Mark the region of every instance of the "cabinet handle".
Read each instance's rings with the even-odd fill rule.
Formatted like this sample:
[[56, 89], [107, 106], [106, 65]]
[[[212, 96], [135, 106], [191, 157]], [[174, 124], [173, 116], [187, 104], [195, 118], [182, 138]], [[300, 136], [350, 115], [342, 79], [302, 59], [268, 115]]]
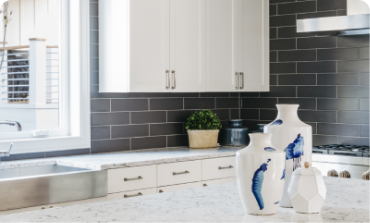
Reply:
[[242, 72], [241, 71], [240, 75], [242, 79], [241, 84], [240, 90], [241, 88], [241, 90], [244, 89], [244, 73]]
[[233, 167], [231, 164], [230, 166], [224, 167], [219, 167], [219, 170], [228, 169], [232, 169]]
[[207, 184], [203, 184], [204, 188], [205, 187], [209, 186]]
[[185, 171], [183, 172], [176, 172], [178, 173], [174, 172], [173, 171], [173, 175], [181, 175], [191, 173], [189, 171]]
[[236, 77], [236, 85], [235, 89], [238, 90], [239, 88], [239, 73], [237, 72], [235, 73]]
[[135, 197], [144, 195], [141, 193], [137, 193], [139, 194], [129, 195], [125, 194], [124, 197], [124, 198]]
[[170, 87], [170, 73], [169, 75], [170, 71], [171, 70], [166, 70], [166, 80], [167, 78], [166, 82], [167, 84], [166, 85], [166, 89], [169, 89]]
[[127, 181], [140, 180], [144, 178], [140, 176], [136, 178], [124, 178], [124, 181]]
[[176, 89], [176, 71], [174, 70], [172, 70], [173, 84], [172, 90]]
[[163, 190], [159, 190], [159, 193], [163, 193], [164, 191]]

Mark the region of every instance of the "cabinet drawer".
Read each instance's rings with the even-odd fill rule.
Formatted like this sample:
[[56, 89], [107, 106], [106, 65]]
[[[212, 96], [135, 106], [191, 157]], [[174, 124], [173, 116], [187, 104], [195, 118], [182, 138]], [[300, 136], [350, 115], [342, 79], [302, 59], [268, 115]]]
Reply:
[[108, 195], [106, 199], [107, 201], [110, 200], [120, 199], [136, 197], [152, 194], [154, 194], [156, 193], [156, 189], [154, 188], [150, 189], [136, 190], [134, 191], [124, 192], [109, 194]]
[[142, 167], [124, 168], [116, 169], [112, 169], [108, 170], [108, 193], [113, 193], [126, 191], [135, 190], [146, 188], [151, 188], [156, 187], [156, 166], [144, 166]]
[[197, 188], [202, 186], [202, 183], [200, 182], [196, 182], [194, 183], [190, 183], [177, 185], [164, 187], [161, 187], [157, 189], [157, 193], [161, 193], [175, 191], [187, 189], [192, 188]]
[[202, 180], [208, 180], [222, 178], [234, 177], [236, 176], [235, 163], [236, 165], [235, 157], [224, 157], [226, 158], [222, 158], [210, 159], [202, 160]]
[[205, 187], [215, 185], [221, 184], [228, 183], [236, 182], [236, 178], [234, 177], [230, 178], [220, 179], [214, 180], [202, 181], [202, 186]]
[[199, 160], [195, 161], [183, 162], [167, 164], [159, 165], [157, 166], [158, 170], [158, 187], [172, 185], [188, 183], [192, 182], [201, 181], [201, 162], [202, 161]]

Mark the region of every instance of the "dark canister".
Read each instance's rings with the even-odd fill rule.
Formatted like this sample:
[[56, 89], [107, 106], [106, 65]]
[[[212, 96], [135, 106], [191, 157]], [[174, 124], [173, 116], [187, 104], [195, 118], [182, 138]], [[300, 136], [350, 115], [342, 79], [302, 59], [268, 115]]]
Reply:
[[241, 146], [248, 145], [249, 143], [248, 128], [242, 126], [242, 120], [229, 120], [229, 126], [226, 126], [221, 129], [220, 134], [220, 141], [221, 145], [236, 146]]
[[258, 129], [252, 132], [255, 133], [263, 133], [264, 131], [264, 126], [267, 124], [258, 124]]

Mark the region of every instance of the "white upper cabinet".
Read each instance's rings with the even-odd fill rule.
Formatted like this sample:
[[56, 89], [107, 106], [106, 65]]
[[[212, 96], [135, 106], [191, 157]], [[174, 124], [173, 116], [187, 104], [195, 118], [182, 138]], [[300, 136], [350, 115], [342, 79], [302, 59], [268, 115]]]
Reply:
[[100, 92], [174, 92], [269, 91], [269, 9], [268, 0], [105, 0], [99, 2], [99, 13], [100, 81]]

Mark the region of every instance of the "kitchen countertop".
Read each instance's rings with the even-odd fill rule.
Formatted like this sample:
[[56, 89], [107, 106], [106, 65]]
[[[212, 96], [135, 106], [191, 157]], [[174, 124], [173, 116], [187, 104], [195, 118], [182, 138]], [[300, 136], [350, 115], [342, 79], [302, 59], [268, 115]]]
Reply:
[[108, 153], [85, 155], [52, 158], [15, 161], [2, 162], [0, 165], [0, 169], [46, 165], [57, 164], [82, 168], [97, 169], [107, 169], [140, 166], [161, 164], [204, 159], [221, 157], [234, 156], [236, 152], [243, 147], [218, 147], [220, 148], [208, 149], [196, 149], [182, 148], [162, 149], [148, 150], [142, 151], [122, 152]]
[[369, 181], [352, 179], [334, 178], [325, 178], [327, 190], [327, 198], [321, 214], [308, 215], [295, 213], [293, 209], [289, 208], [279, 208], [277, 214], [270, 216], [255, 216], [245, 214], [238, 193], [236, 183], [225, 184], [221, 185], [150, 195], [125, 199], [78, 205], [19, 214], [0, 216], [0, 222], [74, 222], [78, 221], [91, 222], [110, 222], [114, 221], [131, 222], [226, 222], [308, 222], [369, 222]]

